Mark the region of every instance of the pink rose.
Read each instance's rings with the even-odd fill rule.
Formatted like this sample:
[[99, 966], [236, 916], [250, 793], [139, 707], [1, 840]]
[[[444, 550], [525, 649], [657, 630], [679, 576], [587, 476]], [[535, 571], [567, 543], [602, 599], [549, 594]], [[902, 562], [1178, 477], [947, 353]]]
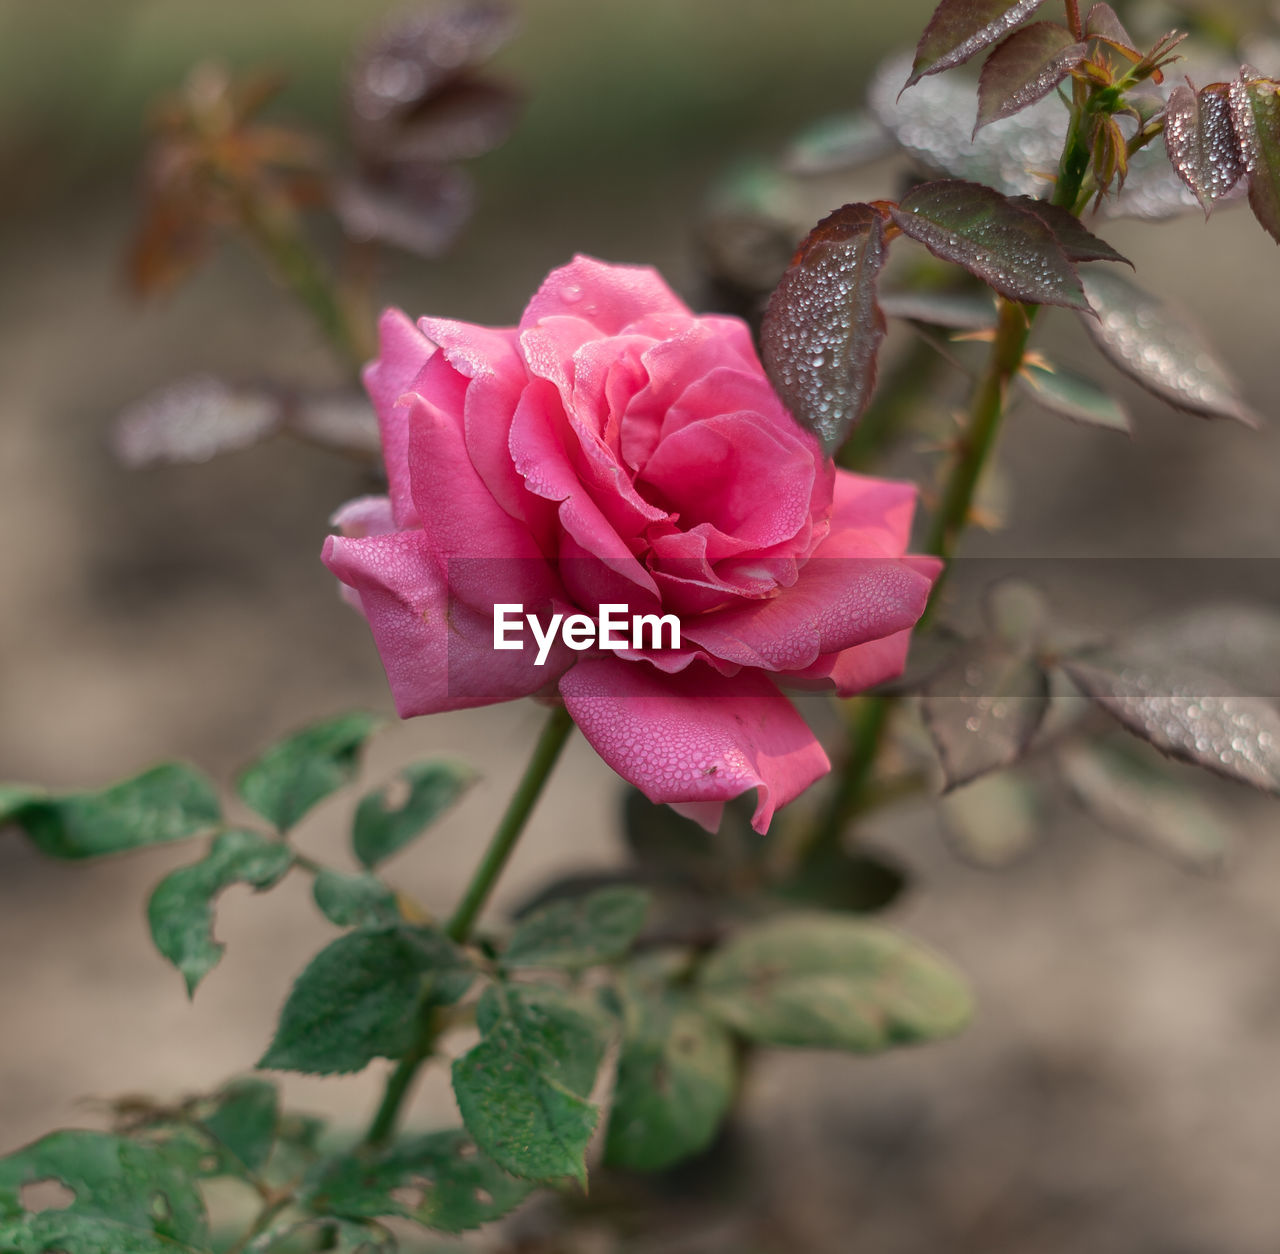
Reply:
[[[831, 768], [827, 756], [778, 683], [855, 693], [899, 673], [940, 563], [904, 555], [915, 502], [914, 486], [839, 472], [778, 401], [756, 356], [747, 326], [734, 318], [694, 316], [651, 269], [611, 266], [581, 256], [548, 276], [515, 328], [495, 329], [389, 311], [381, 319], [381, 354], [365, 373], [380, 425], [390, 496], [350, 502], [334, 518], [345, 534], [328, 538], [322, 557], [367, 617], [402, 718], [557, 691], [582, 732], [609, 765], [651, 797], [714, 828], [726, 799], [758, 789], [754, 826], [764, 832], [773, 813]], [[528, 613], [597, 613], [606, 603], [679, 616], [682, 647], [575, 651], [558, 641], [539, 667], [534, 649], [494, 650], [494, 604], [521, 604]]]

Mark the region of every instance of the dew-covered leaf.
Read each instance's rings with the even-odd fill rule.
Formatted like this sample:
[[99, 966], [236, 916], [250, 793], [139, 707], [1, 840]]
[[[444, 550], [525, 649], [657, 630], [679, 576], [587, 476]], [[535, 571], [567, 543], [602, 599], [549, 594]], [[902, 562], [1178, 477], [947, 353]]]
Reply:
[[1280, 792], [1280, 712], [1271, 700], [1241, 693], [1233, 684], [1207, 669], [1175, 658], [1169, 659], [1158, 649], [1135, 642], [1125, 647], [1096, 651], [1061, 662], [1065, 672], [1084, 692], [1128, 730], [1166, 754], [1271, 792]]
[[356, 127], [374, 125], [390, 118], [412, 117], [436, 93], [491, 57], [511, 38], [517, 21], [512, 7], [489, 0], [455, 0], [442, 6], [423, 6], [392, 16], [357, 53], [348, 84], [348, 96]]
[[214, 787], [203, 775], [183, 763], [163, 764], [102, 791], [51, 795], [20, 786], [7, 786], [1, 799], [4, 819], [22, 828], [42, 853], [68, 861], [123, 852], [155, 844], [183, 840], [211, 829], [220, 820], [220, 804]]
[[624, 991], [624, 1029], [604, 1151], [606, 1165], [632, 1170], [651, 1171], [666, 1169], [704, 1150], [713, 1139], [731, 1105], [737, 1082], [737, 1060], [730, 1033], [685, 993], [632, 987]]
[[1039, 833], [1040, 817], [1037, 791], [1033, 783], [1020, 772], [1007, 770], [990, 774], [947, 793], [939, 802], [939, 818], [944, 836], [951, 849], [963, 860], [984, 869], [1001, 869], [1014, 863], [1034, 846]]
[[934, 255], [961, 266], [1011, 300], [1089, 309], [1077, 272], [1052, 231], [1040, 216], [987, 186], [958, 180], [942, 180], [914, 187], [890, 213], [902, 232], [925, 245]]
[[236, 784], [240, 795], [252, 808], [283, 831], [294, 826], [313, 805], [352, 780], [356, 772], [361, 749], [382, 720], [366, 712], [352, 712], [313, 724], [269, 748], [241, 774]]
[[348, 874], [329, 868], [322, 868], [316, 874], [313, 886], [313, 898], [324, 916], [338, 926], [372, 928], [392, 925], [401, 918], [394, 892], [381, 880], [373, 874]]
[[453, 1063], [453, 1088], [465, 1125], [482, 1150], [510, 1173], [529, 1180], [586, 1179], [585, 1150], [597, 1123], [599, 1111], [589, 1100], [606, 1043], [604, 1025], [588, 1005], [550, 986], [533, 985], [490, 986], [476, 1009], [482, 1041]]
[[874, 1052], [893, 1046], [941, 1038], [959, 1032], [971, 1014], [970, 996], [961, 978], [940, 958], [912, 940], [877, 925], [835, 915], [787, 915], [749, 927], [707, 958], [700, 970], [697, 991], [702, 1004], [726, 1024], [758, 1044]]
[[1132, 432], [1128, 413], [1122, 404], [1085, 377], [1065, 369], [1034, 363], [1026, 363], [1019, 377], [1029, 395], [1045, 408], [1074, 421], [1127, 434]]
[[994, 640], [979, 642], [962, 651], [948, 667], [934, 675], [923, 689], [921, 709], [941, 763], [948, 789], [1015, 762], [1022, 756], [1043, 719], [1049, 704], [1049, 682], [1039, 663], [1024, 651]]
[[217, 895], [234, 884], [244, 883], [261, 892], [273, 886], [291, 867], [295, 857], [287, 846], [251, 830], [232, 829], [218, 834], [204, 859], [171, 872], [155, 887], [148, 904], [149, 927], [156, 947], [183, 975], [189, 996], [193, 996], [198, 983], [218, 964], [225, 946], [213, 937], [214, 905]]
[[356, 125], [351, 136], [360, 156], [379, 166], [447, 163], [481, 156], [503, 143], [512, 132], [524, 107], [521, 94], [505, 84], [469, 75], [449, 82], [427, 102], [389, 124]]
[[450, 166], [414, 165], [396, 166], [342, 179], [334, 187], [334, 209], [346, 234], [353, 240], [383, 242], [425, 258], [437, 258], [452, 245], [471, 213], [474, 197], [471, 179], [462, 171]]
[[1167, 154], [1172, 165], [1208, 213], [1214, 203], [1234, 187], [1245, 174], [1245, 160], [1233, 126], [1228, 88], [1225, 84], [1216, 84], [1197, 92], [1185, 84], [1174, 87], [1169, 96], [1165, 113], [1164, 140]]
[[1098, 37], [1116, 44], [1132, 47], [1134, 42], [1114, 10], [1108, 3], [1096, 3], [1089, 9], [1085, 22], [1085, 32], [1087, 36]]
[[399, 926], [379, 930], [355, 931], [338, 938], [317, 955], [297, 979], [283, 1008], [272, 1044], [258, 1065], [263, 1068], [326, 1075], [359, 1071], [375, 1057], [399, 1058], [407, 1051], [415, 1035], [419, 1001], [429, 997], [435, 1004], [448, 1005], [463, 996], [474, 975], [463, 953], [434, 928]]
[[126, 467], [139, 468], [160, 463], [195, 463], [208, 461], [218, 454], [252, 446], [279, 430], [284, 416], [281, 396], [266, 389], [234, 385], [213, 376], [198, 376], [174, 382], [136, 402], [116, 419], [109, 438], [112, 452]]
[[[1053, 95], [1010, 117], [1000, 119], [971, 136], [975, 84], [963, 75], [927, 78], [900, 96], [899, 91], [907, 62], [893, 57], [877, 71], [870, 89], [868, 105], [918, 167], [932, 175], [945, 175], [988, 185], [1008, 194], [1045, 195], [1051, 185], [1050, 173], [1056, 169], [1066, 136], [1068, 112]], [[1150, 145], [1131, 156], [1125, 188], [1102, 203], [1105, 216], [1129, 216], [1159, 221], [1198, 208], [1198, 201], [1173, 170], [1158, 145]]]
[[884, 292], [880, 296], [880, 305], [886, 316], [964, 331], [982, 331], [995, 329], [998, 322], [996, 307], [988, 291], [973, 292], [938, 290]]
[[1083, 60], [1087, 52], [1086, 45], [1076, 41], [1071, 31], [1055, 22], [1036, 22], [1018, 30], [1003, 40], [992, 52], [984, 64], [979, 80], [978, 97], [978, 114], [974, 132], [999, 119], [1010, 116], [1043, 98]]
[[617, 960], [625, 954], [643, 928], [651, 896], [641, 889], [625, 887], [603, 889], [578, 898], [553, 903], [523, 918], [518, 924], [502, 957], [503, 964], [509, 968], [530, 967], [580, 969]]
[[1087, 229], [1079, 219], [1067, 210], [1047, 200], [1026, 196], [1017, 196], [1010, 198], [1014, 203], [1036, 214], [1050, 229], [1069, 260], [1075, 263], [1095, 261], [1114, 261], [1132, 266], [1131, 262], [1106, 242]]
[[1149, 293], [1126, 277], [1106, 271], [1090, 270], [1084, 276], [1085, 291], [1097, 317], [1082, 320], [1104, 356], [1143, 387], [1176, 407], [1201, 416], [1230, 418], [1253, 427], [1259, 423], [1198, 327], [1185, 314]]
[[1230, 85], [1230, 111], [1248, 175], [1249, 203], [1260, 224], [1280, 244], [1280, 83], [1273, 79], [1247, 76], [1242, 71], [1242, 77]]
[[1223, 678], [1244, 694], [1280, 700], [1280, 674], [1275, 663], [1280, 654], [1280, 610], [1262, 604], [1223, 602], [1202, 605], [1179, 613], [1164, 616], [1134, 633], [1137, 645], [1148, 653], [1190, 663]]
[[763, 363], [780, 397], [798, 422], [819, 437], [829, 452], [840, 445], [864, 411], [874, 388], [878, 350], [887, 328], [876, 298], [876, 283], [886, 256], [884, 219], [874, 207], [850, 203], [823, 219], [807, 236], [770, 299], [760, 335]]
[[394, 1216], [409, 1219], [434, 1230], [456, 1233], [479, 1227], [508, 1213], [527, 1197], [533, 1187], [529, 1182], [515, 1178], [479, 1151], [471, 1137], [460, 1128], [408, 1137], [383, 1150], [346, 1152], [316, 1165], [304, 1184], [302, 1200], [310, 1210], [354, 1220]]
[[448, 760], [434, 760], [410, 765], [402, 769], [392, 783], [363, 797], [358, 805], [354, 820], [352, 838], [355, 855], [365, 867], [372, 869], [405, 847], [454, 806], [479, 777], [470, 766]]
[[1059, 766], [1068, 785], [1085, 809], [1103, 826], [1120, 835], [1129, 836], [1197, 872], [1221, 871], [1228, 853], [1228, 834], [1215, 812], [1193, 791], [1130, 753], [1122, 754], [1102, 745], [1073, 744], [1064, 748], [1058, 755]]
[[917, 46], [906, 87], [910, 87], [927, 75], [933, 75], [962, 63], [999, 40], [1023, 21], [1040, 6], [1043, 0], [942, 0], [932, 16]]
[[[61, 1251], [71, 1254], [177, 1254], [208, 1250], [209, 1234], [203, 1204], [193, 1184], [181, 1167], [170, 1161], [163, 1149], [102, 1132], [70, 1130], [57, 1132], [0, 1159], [0, 1249], [25, 1254]], [[24, 1214], [23, 1187], [44, 1180], [56, 1180], [75, 1195], [65, 1208]]]

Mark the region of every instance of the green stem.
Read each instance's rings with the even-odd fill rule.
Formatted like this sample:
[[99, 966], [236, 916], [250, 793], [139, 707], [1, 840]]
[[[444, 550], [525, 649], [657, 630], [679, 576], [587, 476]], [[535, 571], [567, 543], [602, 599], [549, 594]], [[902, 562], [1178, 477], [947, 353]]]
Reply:
[[[469, 939], [475, 922], [507, 862], [574, 726], [564, 706], [555, 707], [545, 724], [524, 773], [467, 888], [463, 898], [446, 926], [446, 934], [459, 945]], [[436, 1008], [427, 997], [420, 1002], [416, 1014], [416, 1029], [414, 1041], [389, 1078], [381, 1102], [364, 1140], [367, 1146], [379, 1146], [390, 1140], [406, 1097], [420, 1067], [433, 1051], [436, 1034]]]
[[246, 229], [274, 266], [280, 278], [308, 310], [321, 331], [351, 369], [357, 373], [373, 353], [373, 345], [356, 328], [333, 276], [302, 234], [296, 215], [247, 192], [241, 196], [240, 209]]
[[227, 1249], [226, 1254], [242, 1254], [252, 1244], [254, 1240], [263, 1234], [279, 1216], [293, 1201], [291, 1196], [286, 1195], [271, 1202], [260, 1211], [252, 1226], [243, 1236]]

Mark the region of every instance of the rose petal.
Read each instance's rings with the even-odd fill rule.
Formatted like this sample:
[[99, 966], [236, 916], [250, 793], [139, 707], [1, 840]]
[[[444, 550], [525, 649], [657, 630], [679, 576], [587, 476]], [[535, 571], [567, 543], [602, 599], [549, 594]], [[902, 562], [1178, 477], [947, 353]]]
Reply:
[[843, 470], [836, 470], [830, 534], [814, 555], [827, 557], [902, 556], [909, 542], [918, 491], [914, 483], [866, 477]]
[[474, 610], [491, 614], [495, 602], [523, 604], [530, 613], [546, 607], [560, 591], [559, 582], [528, 529], [501, 509], [471, 462], [458, 420], [416, 393], [410, 396], [409, 468], [426, 547], [447, 576], [451, 592]]
[[661, 440], [638, 477], [644, 493], [677, 513], [683, 530], [704, 522], [755, 547], [771, 547], [794, 537], [809, 518], [817, 472], [813, 450], [798, 441], [789, 440], [789, 432], [756, 413], [727, 413], [722, 410], [717, 415], [688, 425]]
[[340, 530], [343, 535], [349, 538], [359, 538], [390, 533], [397, 530], [389, 497], [368, 495], [347, 502], [331, 515], [330, 524]]
[[466, 392], [464, 412], [464, 433], [469, 457], [492, 494], [506, 512], [525, 523], [545, 541], [550, 534], [553, 512], [527, 491], [523, 481], [511, 463], [507, 437], [514, 412], [528, 380], [515, 329], [486, 327], [444, 319], [422, 318], [418, 325], [436, 342], [451, 365], [470, 382]]
[[651, 576], [638, 561], [628, 545], [585, 488], [566, 451], [566, 436], [572, 440], [555, 388], [544, 380], [533, 380], [525, 390], [510, 427], [511, 459], [532, 493], [558, 503], [558, 515], [561, 526], [585, 551], [607, 562], [611, 570], [626, 577], [639, 588], [656, 596], [657, 590]]
[[834, 686], [836, 694], [842, 697], [852, 696], [899, 676], [905, 667], [912, 636], [911, 630], [907, 629], [877, 640], [869, 641], [842, 651], [823, 655], [803, 671], [789, 673], [781, 679], [788, 685], [802, 688]]
[[409, 318], [398, 309], [386, 309], [379, 321], [379, 356], [364, 369], [363, 380], [377, 414], [393, 512], [398, 527], [417, 526], [417, 516], [413, 504], [406, 461], [407, 443], [407, 412], [397, 404], [435, 351], [435, 345], [420, 332]]
[[774, 671], [801, 671], [813, 665], [820, 657], [911, 628], [924, 611], [933, 581], [907, 561], [883, 558], [825, 558], [817, 556], [805, 563], [794, 586], [768, 600], [709, 613], [686, 624], [683, 635], [718, 657], [744, 665]]
[[563, 314], [587, 320], [603, 335], [617, 335], [648, 315], [692, 317], [690, 311], [675, 295], [656, 271], [649, 267], [610, 265], [583, 255], [577, 255], [569, 264], [552, 271], [529, 303], [520, 322], [521, 329], [536, 325], [542, 319]]
[[758, 790], [753, 827], [766, 832], [775, 809], [787, 803], [830, 769], [829, 759], [793, 705], [762, 674], [746, 672], [727, 679], [701, 667], [666, 676], [645, 665], [602, 655], [584, 658], [560, 679], [560, 690], [570, 714], [605, 762], [656, 802], [723, 802], [753, 787]]
[[427, 550], [421, 532], [409, 531], [362, 539], [330, 536], [321, 557], [330, 570], [359, 596], [360, 607], [370, 626], [401, 718], [494, 703], [530, 695], [552, 682], [577, 656], [557, 645], [543, 667], [536, 667], [534, 650], [494, 651], [491, 619], [451, 599], [440, 568]]

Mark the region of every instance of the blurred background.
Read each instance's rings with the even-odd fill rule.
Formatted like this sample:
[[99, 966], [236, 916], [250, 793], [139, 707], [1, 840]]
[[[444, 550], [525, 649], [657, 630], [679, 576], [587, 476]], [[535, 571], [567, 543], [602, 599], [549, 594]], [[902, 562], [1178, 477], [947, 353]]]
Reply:
[[[127, 471], [107, 451], [113, 417], [159, 383], [201, 371], [314, 386], [341, 380], [315, 329], [245, 246], [231, 242], [186, 287], [145, 306], [129, 298], [121, 260], [135, 219], [144, 122], [155, 95], [175, 89], [196, 61], [279, 68], [289, 81], [270, 114], [314, 124], [339, 145], [343, 68], [386, 4], [330, 1], [0, 0], [0, 582], [0, 778], [68, 787], [106, 783], [163, 756], [191, 759], [225, 780], [263, 744], [305, 721], [355, 705], [392, 710], [364, 622], [343, 608], [317, 554], [333, 507], [368, 488], [359, 466], [283, 440], [198, 465]], [[1226, 786], [1215, 790], [1240, 832], [1220, 878], [1193, 877], [1063, 810], [1028, 856], [997, 875], [954, 859], [923, 810], [869, 825], [865, 838], [910, 868], [914, 882], [892, 917], [953, 957], [975, 984], [980, 1014], [960, 1041], [868, 1061], [822, 1055], [765, 1059], [754, 1072], [735, 1151], [751, 1197], [717, 1207], [696, 1186], [666, 1197], [628, 1251], [796, 1251], [1273, 1254], [1280, 1245], [1280, 1084], [1280, 836], [1269, 804]], [[522, 27], [491, 68], [527, 94], [527, 112], [505, 146], [473, 163], [478, 210], [450, 254], [435, 262], [384, 253], [377, 292], [410, 311], [508, 324], [547, 270], [577, 253], [657, 265], [693, 303], [702, 299], [694, 224], [713, 187], [742, 162], [766, 157], [816, 116], [858, 106], [876, 61], [919, 36], [928, 0], [886, 6], [840, 0], [542, 0], [518, 5]], [[192, 1005], [148, 940], [142, 908], [150, 884], [192, 855], [180, 847], [86, 867], [48, 863], [8, 833], [0, 853], [0, 1152], [59, 1125], [100, 1122], [94, 1100], [139, 1090], [170, 1098], [249, 1068], [262, 1051], [291, 978], [330, 934], [298, 880], [255, 902], [237, 888], [224, 897], [217, 928], [229, 950]], [[1010, 422], [1003, 457], [1010, 487], [1003, 530], [969, 537], [966, 553], [1041, 558], [1275, 559], [1280, 543], [1280, 443], [1275, 396], [1280, 256], [1248, 216], [1230, 210], [1155, 226], [1120, 220], [1104, 230], [1151, 288], [1194, 308], [1268, 425], [1261, 433], [1178, 414], [1116, 381], [1136, 417], [1133, 441], [1026, 411]], [[518, 772], [539, 712], [519, 705], [422, 720], [387, 731], [368, 762], [371, 782], [411, 757], [445, 749], [480, 766], [485, 783], [393, 872], [428, 907], [448, 907]], [[618, 780], [579, 742], [556, 777], [503, 885], [498, 910], [567, 866], [607, 867], [618, 859]], [[291, 1102], [354, 1124], [367, 1116], [382, 1076], [377, 1067], [353, 1082], [286, 1078]], [[1146, 608], [1136, 564], [1094, 593], [1089, 607], [1103, 622], [1128, 621]], [[299, 832], [304, 847], [341, 858], [343, 808], [321, 806]], [[1045, 329], [1065, 360], [1093, 364], [1079, 330], [1057, 317]], [[414, 1120], [448, 1119], [448, 1096], [438, 1075], [417, 1099]], [[547, 1248], [606, 1252], [612, 1237], [586, 1228]], [[870, 167], [861, 196], [894, 195], [892, 165]], [[1164, 595], [1194, 564], [1165, 564]]]

